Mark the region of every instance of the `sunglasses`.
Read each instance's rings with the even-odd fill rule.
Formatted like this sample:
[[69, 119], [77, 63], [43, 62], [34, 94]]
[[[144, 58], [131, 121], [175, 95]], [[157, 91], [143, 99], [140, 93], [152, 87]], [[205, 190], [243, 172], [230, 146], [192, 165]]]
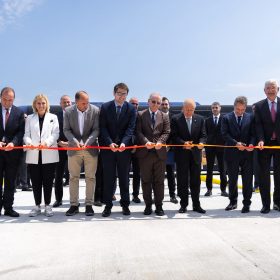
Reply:
[[151, 100], [151, 103], [159, 105], [161, 105], [161, 102], [158, 102], [154, 100]]

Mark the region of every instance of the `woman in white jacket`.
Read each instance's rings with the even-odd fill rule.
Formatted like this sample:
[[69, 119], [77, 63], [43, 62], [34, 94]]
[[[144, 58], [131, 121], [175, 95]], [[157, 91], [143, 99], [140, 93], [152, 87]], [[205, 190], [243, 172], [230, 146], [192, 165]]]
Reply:
[[24, 142], [28, 146], [35, 147], [27, 149], [26, 162], [29, 168], [35, 202], [35, 207], [29, 214], [30, 217], [35, 217], [41, 213], [42, 190], [43, 188], [44, 195], [45, 209], [44, 214], [49, 217], [54, 215], [50, 206], [53, 182], [55, 174], [55, 170], [56, 164], [59, 160], [59, 155], [57, 150], [37, 149], [38, 146], [47, 147], [57, 147], [57, 140], [59, 136], [59, 126], [57, 116], [48, 112], [50, 108], [48, 99], [45, 95], [39, 94], [34, 98], [32, 107], [34, 113], [28, 116], [26, 121], [25, 128]]

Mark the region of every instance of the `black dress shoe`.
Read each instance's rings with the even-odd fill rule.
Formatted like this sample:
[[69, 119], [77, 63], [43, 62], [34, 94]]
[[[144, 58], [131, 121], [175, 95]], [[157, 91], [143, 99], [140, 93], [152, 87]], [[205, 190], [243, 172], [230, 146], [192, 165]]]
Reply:
[[21, 189], [23, 190], [21, 191], [32, 191], [32, 188], [31, 188], [27, 186], [23, 186]]
[[127, 216], [131, 214], [131, 213], [128, 206], [123, 206], [122, 209], [122, 214]]
[[207, 190], [207, 191], [204, 196], [211, 196], [212, 195], [212, 191], [211, 190]]
[[93, 203], [95, 207], [96, 206], [101, 207], [103, 205], [101, 201], [98, 200]]
[[69, 185], [69, 181], [66, 181], [63, 183], [63, 187], [65, 187]]
[[187, 211], [186, 207], [180, 207], [180, 210], [179, 208], [178, 213], [186, 213]]
[[73, 216], [78, 213], [79, 213], [79, 207], [77, 206], [72, 206], [74, 205], [70, 206], [69, 210], [64, 214], [67, 216]]
[[280, 206], [276, 204], [273, 205], [273, 210], [280, 211]]
[[246, 213], [250, 212], [250, 207], [248, 206], [243, 206], [242, 211], [241, 209], [241, 213]]
[[270, 212], [270, 208], [268, 207], [263, 207], [260, 212], [260, 213], [264, 214], [268, 214]]
[[226, 191], [222, 191], [221, 194], [221, 196], [225, 197], [229, 197], [228, 193]]
[[4, 213], [5, 216], [14, 217], [19, 217], [20, 216], [19, 213], [12, 209], [7, 209], [9, 210], [5, 210]]
[[138, 196], [134, 196], [132, 200], [134, 203], [141, 203], [141, 201]]
[[85, 215], [88, 216], [93, 216], [94, 215], [94, 211], [91, 205], [86, 205]]
[[155, 213], [157, 216], [161, 216], [165, 215], [164, 210], [163, 212], [162, 206], [157, 206], [155, 212]]
[[102, 211], [102, 216], [105, 217], [109, 217], [111, 214], [111, 208], [107, 206], [105, 206], [103, 213]]
[[150, 206], [146, 206], [143, 214], [146, 215], [151, 215], [152, 213], [152, 207]]
[[200, 207], [194, 207], [193, 210], [195, 212], [202, 213], [200, 214], [205, 214], [206, 212], [204, 209], [199, 206]]
[[237, 208], [237, 204], [231, 204], [231, 203], [224, 209], [227, 211], [233, 210]]
[[176, 204], [178, 204], [178, 201], [176, 197], [174, 196], [172, 197], [170, 197], [170, 202]]
[[62, 205], [62, 202], [60, 201], [55, 201], [53, 205], [54, 208], [56, 208]]

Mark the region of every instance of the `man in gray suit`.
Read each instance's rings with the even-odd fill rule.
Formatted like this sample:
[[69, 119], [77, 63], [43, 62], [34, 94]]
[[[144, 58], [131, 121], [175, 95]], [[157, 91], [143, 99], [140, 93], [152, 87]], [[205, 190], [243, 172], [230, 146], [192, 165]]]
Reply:
[[70, 194], [70, 202], [71, 206], [66, 213], [66, 216], [72, 216], [79, 212], [79, 181], [82, 164], [84, 164], [86, 187], [86, 194], [85, 203], [86, 207], [85, 214], [87, 216], [93, 216], [94, 212], [92, 207], [95, 187], [95, 175], [97, 167], [97, 163], [98, 149], [86, 149], [87, 146], [98, 146], [97, 139], [99, 132], [99, 110], [96, 106], [89, 104], [89, 95], [84, 91], [78, 91], [75, 96], [75, 102], [76, 104], [66, 109], [64, 118], [63, 131], [69, 143], [69, 147], [83, 148], [80, 150], [68, 150], [68, 165], [70, 176], [69, 186]]

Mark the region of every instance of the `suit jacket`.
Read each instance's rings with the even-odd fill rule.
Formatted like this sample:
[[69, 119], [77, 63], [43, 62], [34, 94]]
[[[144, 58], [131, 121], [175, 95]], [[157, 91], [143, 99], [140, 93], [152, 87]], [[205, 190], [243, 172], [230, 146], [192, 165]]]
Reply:
[[[138, 145], [139, 144], [144, 146], [147, 142], [151, 142], [155, 143], [160, 142], [165, 145], [170, 133], [170, 127], [169, 116], [165, 113], [158, 111], [156, 115], [155, 125], [153, 129], [150, 113], [148, 109], [142, 111], [138, 112], [137, 121], [137, 128], [136, 132]], [[167, 156], [167, 152], [166, 147], [162, 147], [161, 149], [155, 150], [159, 158], [166, 161]], [[137, 149], [136, 154], [137, 158], [143, 158], [147, 156], [149, 152], [149, 150], [145, 148], [140, 148], [142, 149]]]
[[[172, 117], [171, 128], [172, 138], [174, 144], [183, 144], [187, 141], [193, 141], [193, 144], [205, 143], [206, 137], [204, 121], [203, 117], [196, 114], [192, 115], [191, 135], [189, 132], [185, 117], [183, 113], [180, 113]], [[182, 147], [175, 147], [175, 157], [178, 159], [186, 157], [187, 159], [188, 153], [192, 153], [194, 159], [197, 164], [201, 164], [201, 150], [196, 147], [194, 147], [190, 150], [183, 149]]]
[[257, 143], [258, 142], [263, 140], [265, 145], [269, 145], [269, 143], [272, 137], [274, 131], [276, 134], [276, 139], [279, 144], [280, 144], [280, 99], [278, 96], [277, 99], [277, 109], [276, 120], [274, 124], [272, 121], [271, 114], [268, 103], [267, 99], [262, 100], [257, 103], [256, 102], [255, 111], [255, 125]]
[[[236, 146], [237, 142], [241, 142], [247, 145], [251, 144], [255, 144], [254, 128], [253, 115], [245, 112], [243, 115], [241, 129], [239, 126], [236, 119], [234, 112], [232, 112], [225, 115], [222, 121], [221, 129], [222, 135], [225, 141], [225, 145], [230, 146]], [[225, 148], [224, 155], [226, 160], [234, 160], [234, 158], [237, 158], [242, 155], [252, 155], [252, 152], [244, 151], [240, 151], [236, 148]]]
[[110, 101], [105, 103], [101, 106], [100, 115], [100, 133], [99, 142], [101, 146], [108, 146], [113, 143], [120, 145], [122, 142], [127, 146], [132, 145], [132, 138], [134, 133], [136, 120], [136, 111], [133, 105], [127, 102], [123, 104], [119, 118], [117, 120], [116, 107], [114, 101]]
[[[46, 143], [48, 147], [57, 147], [57, 140], [59, 136], [59, 128], [57, 116], [51, 113], [46, 113], [44, 119], [41, 133], [40, 135], [39, 117], [37, 113], [35, 113], [27, 116], [25, 127], [24, 141], [26, 145], [34, 145], [36, 146], [44, 142]], [[52, 163], [60, 161], [59, 160], [58, 150], [42, 150], [42, 164]], [[26, 155], [26, 163], [31, 164], [38, 164], [39, 158], [39, 150], [34, 150], [28, 149]]]
[[[64, 134], [69, 142], [69, 147], [77, 147], [77, 140], [79, 143], [82, 139], [85, 145], [90, 146], [98, 146], [97, 138], [99, 134], [99, 108], [94, 105], [89, 104], [88, 110], [84, 113], [85, 115], [83, 135], [80, 134], [78, 119], [78, 115], [77, 106], [75, 105], [66, 108], [64, 117], [63, 130]], [[94, 156], [98, 156], [98, 149], [89, 149], [89, 152]], [[69, 149], [68, 154], [70, 156], [74, 155], [77, 151], [70, 151]]]
[[[9, 118], [6, 125], [5, 129], [4, 131], [3, 124], [2, 110], [2, 106], [0, 103], [0, 141], [4, 138], [6, 143], [10, 143], [11, 142], [16, 146], [21, 146], [23, 143], [24, 128], [25, 124], [24, 119], [24, 114], [20, 109], [13, 105], [11, 109]], [[22, 152], [22, 150], [13, 150], [8, 152], [10, 156], [19, 156]]]
[[59, 137], [57, 141], [60, 142], [58, 141], [63, 141], [67, 142], [68, 140], [64, 134], [63, 129], [63, 125], [64, 119], [63, 112], [62, 110], [58, 112], [57, 115], [58, 120], [59, 124]]
[[224, 115], [220, 115], [219, 120], [217, 125], [214, 124], [213, 116], [209, 117], [205, 120], [205, 128], [207, 137], [206, 142], [206, 144], [219, 145], [224, 145], [224, 139], [221, 133], [221, 124], [223, 116]]

